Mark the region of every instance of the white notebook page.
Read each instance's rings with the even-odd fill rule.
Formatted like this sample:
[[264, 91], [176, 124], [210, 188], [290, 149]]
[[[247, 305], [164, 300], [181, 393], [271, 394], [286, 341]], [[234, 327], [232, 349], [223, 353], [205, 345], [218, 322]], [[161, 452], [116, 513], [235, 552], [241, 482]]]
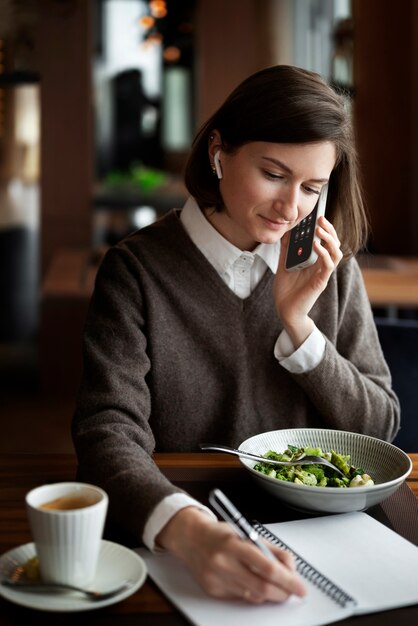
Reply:
[[267, 528], [277, 535], [309, 562], [355, 598], [357, 602], [356, 613], [371, 612], [418, 603], [418, 548], [384, 525], [363, 512], [357, 512], [335, 516], [327, 516], [277, 524], [267, 524]]

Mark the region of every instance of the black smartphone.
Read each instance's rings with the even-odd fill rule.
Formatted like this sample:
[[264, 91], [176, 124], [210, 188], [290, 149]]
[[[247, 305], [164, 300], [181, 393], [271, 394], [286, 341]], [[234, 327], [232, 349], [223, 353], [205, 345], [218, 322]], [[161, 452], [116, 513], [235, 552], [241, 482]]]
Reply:
[[313, 244], [315, 240], [319, 240], [315, 234], [316, 224], [319, 217], [325, 213], [328, 190], [328, 183], [322, 187], [317, 203], [316, 203], [314, 210], [290, 231], [290, 239], [286, 258], [285, 269], [289, 271], [299, 270], [308, 267], [316, 262], [318, 254], [313, 250]]

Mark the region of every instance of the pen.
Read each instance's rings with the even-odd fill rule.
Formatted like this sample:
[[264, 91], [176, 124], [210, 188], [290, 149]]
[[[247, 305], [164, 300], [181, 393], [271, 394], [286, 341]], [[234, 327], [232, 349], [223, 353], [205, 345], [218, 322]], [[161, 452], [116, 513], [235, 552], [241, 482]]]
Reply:
[[256, 546], [257, 546], [266, 557], [272, 560], [276, 560], [276, 558], [265, 543], [261, 539], [258, 533], [221, 490], [215, 489], [209, 493], [209, 501], [212, 506], [226, 522], [231, 525], [241, 538], [247, 538]]

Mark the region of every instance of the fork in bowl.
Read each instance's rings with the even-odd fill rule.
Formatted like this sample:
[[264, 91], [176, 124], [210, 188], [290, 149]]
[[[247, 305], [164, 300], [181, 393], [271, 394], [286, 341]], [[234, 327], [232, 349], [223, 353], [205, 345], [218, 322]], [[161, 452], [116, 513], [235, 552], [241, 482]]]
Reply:
[[237, 449], [226, 446], [207, 443], [199, 444], [202, 451], [213, 451], [225, 453], [252, 460], [259, 461], [274, 465], [287, 466], [315, 464], [325, 465], [338, 473], [342, 476], [345, 476], [339, 468], [329, 461], [321, 457], [309, 455], [303, 456], [302, 458], [291, 461], [283, 461], [267, 458]]

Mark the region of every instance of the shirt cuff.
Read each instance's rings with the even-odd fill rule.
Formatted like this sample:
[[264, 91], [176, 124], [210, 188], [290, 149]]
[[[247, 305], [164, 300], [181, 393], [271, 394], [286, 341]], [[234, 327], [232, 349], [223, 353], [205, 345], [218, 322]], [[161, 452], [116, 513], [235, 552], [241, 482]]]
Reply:
[[216, 515], [210, 509], [186, 494], [182, 493], [176, 493], [168, 496], [161, 501], [153, 510], [145, 525], [142, 539], [146, 547], [155, 552], [164, 550], [157, 546], [155, 542], [157, 536], [162, 529], [175, 514], [182, 509], [190, 506], [194, 506], [207, 513], [216, 520]]
[[315, 326], [313, 331], [297, 350], [295, 350], [292, 342], [287, 332], [283, 329], [277, 340], [274, 349], [274, 355], [281, 365], [291, 373], [300, 374], [313, 370], [320, 362], [324, 356], [326, 342], [324, 337], [317, 327]]

